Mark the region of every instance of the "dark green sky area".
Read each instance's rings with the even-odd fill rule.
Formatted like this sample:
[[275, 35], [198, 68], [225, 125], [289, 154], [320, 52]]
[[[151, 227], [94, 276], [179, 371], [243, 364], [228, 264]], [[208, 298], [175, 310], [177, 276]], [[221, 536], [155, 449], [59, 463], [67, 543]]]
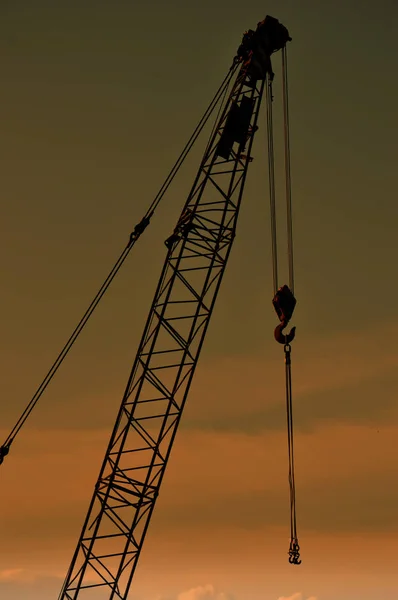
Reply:
[[[353, 329], [353, 339], [360, 328], [395, 319], [397, 284], [395, 274], [397, 206], [396, 202], [397, 58], [394, 44], [397, 10], [394, 2], [371, 3], [337, 2], [330, 3], [142, 2], [3, 2], [0, 29], [3, 126], [0, 147], [2, 166], [1, 270], [3, 281], [2, 305], [4, 318], [2, 336], [7, 395], [13, 395], [18, 372], [18, 398], [31, 391], [105, 276], [135, 223], [140, 219], [224, 75], [245, 28], [252, 27], [267, 13], [274, 14], [289, 27], [293, 38], [289, 60], [296, 272], [297, 320], [307, 339]], [[201, 142], [111, 291], [70, 361], [74, 379], [84, 386], [94, 375], [118, 382], [128, 369], [164, 256], [163, 242], [173, 227], [193, 177], [203, 146]], [[270, 302], [272, 293], [264, 125], [258, 136], [235, 248], [206, 345], [207, 356], [263, 352], [275, 322]], [[83, 361], [95, 348], [96, 357]]]

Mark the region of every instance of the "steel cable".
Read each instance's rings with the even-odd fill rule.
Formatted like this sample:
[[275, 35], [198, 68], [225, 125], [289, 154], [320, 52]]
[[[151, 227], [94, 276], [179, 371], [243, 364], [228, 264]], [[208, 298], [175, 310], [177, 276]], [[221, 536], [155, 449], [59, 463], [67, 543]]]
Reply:
[[164, 183], [155, 197], [142, 220], [136, 226], [130, 237], [129, 241], [94, 298], [53, 364], [3, 444], [0, 448], [0, 465], [8, 453], [12, 443], [51, 381], [82, 331], [96, 308], [125, 261], [134, 245], [145, 229], [159, 204], [178, 172], [190, 151], [227, 88], [238, 66], [238, 61], [234, 62], [184, 148], [168, 175]]
[[275, 184], [274, 148], [273, 137], [273, 121], [272, 104], [273, 100], [272, 89], [272, 81], [267, 74], [266, 91], [267, 132], [268, 150], [268, 163], [269, 185], [270, 207], [271, 242], [272, 248], [273, 283], [274, 289], [274, 294], [276, 294], [278, 287], [278, 266], [277, 243], [276, 201]]
[[[286, 406], [287, 423], [289, 478], [290, 506], [290, 529], [291, 537], [289, 551], [289, 562], [293, 564], [300, 564], [300, 549], [297, 536], [296, 501], [294, 462], [293, 411], [292, 392], [291, 361], [291, 347], [289, 343], [294, 336], [289, 339], [287, 335], [277, 340], [284, 344], [285, 358]], [[283, 111], [284, 145], [285, 181], [286, 209], [287, 244], [289, 286], [291, 294], [294, 298], [294, 272], [293, 249], [292, 206], [291, 181], [290, 146], [288, 96], [287, 61], [286, 46], [282, 48]], [[279, 291], [278, 280], [278, 256], [275, 177], [272, 102], [272, 81], [269, 76], [267, 90], [267, 119], [268, 141], [268, 159], [271, 233], [274, 294], [280, 293], [280, 298], [283, 304], [283, 287]], [[289, 321], [291, 314], [286, 318], [286, 313], [282, 312], [279, 317], [281, 318], [281, 314], [285, 317], [282, 323], [284, 329]]]
[[297, 531], [296, 508], [295, 478], [294, 457], [293, 415], [292, 392], [291, 361], [291, 348], [290, 344], [285, 344], [285, 362], [286, 384], [286, 403], [287, 419], [288, 441], [289, 480], [290, 496], [290, 519], [291, 539], [289, 551], [289, 561], [293, 564], [300, 564], [300, 550], [298, 542]]
[[283, 92], [284, 133], [285, 176], [286, 211], [287, 217], [287, 240], [288, 254], [289, 276], [289, 287], [294, 295], [294, 271], [293, 246], [292, 204], [291, 179], [290, 148], [289, 114], [288, 91], [287, 51], [285, 46], [282, 50], [282, 70]]

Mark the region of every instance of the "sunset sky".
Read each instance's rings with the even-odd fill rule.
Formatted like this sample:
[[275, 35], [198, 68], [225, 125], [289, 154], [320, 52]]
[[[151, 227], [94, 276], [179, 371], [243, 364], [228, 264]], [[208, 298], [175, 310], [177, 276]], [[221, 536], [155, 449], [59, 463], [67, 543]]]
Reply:
[[[294, 316], [293, 371], [298, 527], [303, 563], [299, 568], [288, 564], [289, 516], [283, 350], [272, 340], [276, 317], [273, 310], [265, 119], [264, 110], [254, 146], [237, 236], [131, 592], [131, 600], [393, 600], [398, 598], [398, 354], [397, 203], [398, 55], [396, 50], [397, 0], [276, 1], [192, 0], [1, 0], [0, 11], [1, 136], [1, 333], [0, 444], [7, 436], [148, 207], [227, 72], [244, 32], [270, 13], [287, 26], [293, 39], [288, 48], [297, 308]], [[55, 600], [72, 557], [165, 256], [164, 240], [171, 234], [194, 177], [206, 142], [202, 138], [76, 346], [21, 432], [0, 470], [0, 600]], [[280, 137], [280, 55], [274, 56], [276, 126]], [[281, 138], [276, 143], [278, 184], [282, 182]]]

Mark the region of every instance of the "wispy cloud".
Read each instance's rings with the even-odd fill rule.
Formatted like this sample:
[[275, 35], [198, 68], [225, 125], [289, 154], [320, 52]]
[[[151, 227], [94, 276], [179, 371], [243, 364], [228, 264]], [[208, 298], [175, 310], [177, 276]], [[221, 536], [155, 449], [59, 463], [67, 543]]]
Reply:
[[0, 582], [4, 583], [23, 584], [29, 583], [30, 584], [34, 583], [36, 584], [44, 581], [55, 580], [60, 581], [64, 579], [64, 574], [54, 571], [47, 571], [22, 568], [8, 568], [0, 571]]
[[233, 600], [233, 598], [230, 594], [217, 590], [213, 584], [208, 583], [204, 585], [200, 585], [196, 587], [190, 588], [179, 593], [173, 597], [166, 597], [161, 595], [156, 597], [156, 600]]
[[[398, 414], [396, 401], [398, 353], [394, 345], [395, 327], [390, 331], [382, 326], [361, 331], [353, 331], [317, 340], [298, 340], [293, 349], [293, 391], [296, 428], [308, 429], [326, 420], [344, 423], [360, 423], [372, 421], [397, 422]], [[264, 430], [280, 429], [285, 427], [284, 399], [284, 370], [283, 357], [277, 347], [272, 354], [261, 356], [224, 357], [210, 363], [205, 361], [199, 367], [182, 424], [182, 428], [248, 432], [252, 434]]]
[[[394, 324], [390, 327], [374, 327], [312, 339], [303, 334], [294, 342], [292, 359], [293, 365], [293, 391], [297, 426], [308, 427], [326, 419], [333, 419], [345, 422], [378, 418], [398, 421], [398, 414], [396, 401], [398, 354], [394, 341], [398, 327]], [[284, 372], [283, 351], [277, 346], [262, 354], [206, 358], [205, 352], [198, 366], [180, 428], [251, 432], [278, 429], [285, 426], [284, 407]], [[120, 395], [119, 391], [87, 394], [83, 398], [77, 394], [62, 403], [58, 400], [45, 410], [37, 411], [36, 427], [42, 430], [93, 430], [110, 429], [115, 418]], [[14, 403], [2, 407], [2, 424], [9, 420], [10, 428], [17, 417]]]
[[314, 596], [306, 597], [300, 592], [297, 592], [290, 596], [282, 596], [277, 599], [280, 600], [316, 600], [318, 599]]
[[[192, 431], [181, 431], [177, 438], [173, 458], [170, 462], [157, 508], [157, 528], [163, 535], [171, 529], [212, 527], [244, 527], [252, 530], [258, 527], [285, 526], [288, 507], [286, 432], [266, 432], [256, 435]], [[398, 488], [391, 476], [397, 469], [397, 456], [394, 451], [398, 430], [397, 426], [380, 428], [335, 425], [322, 427], [314, 434], [297, 433], [295, 438], [298, 510], [302, 527], [316, 531], [385, 531], [398, 526], [396, 506], [398, 499]], [[45, 435], [47, 446], [53, 450], [45, 454], [42, 436], [37, 432], [30, 432], [24, 440], [24, 446], [16, 446], [14, 455], [2, 466], [4, 482], [0, 526], [3, 535], [13, 549], [19, 547], [17, 540], [22, 536], [38, 540], [41, 547], [57, 537], [73, 546], [79, 533], [82, 517], [89, 501], [108, 436], [106, 431], [100, 437], [97, 432], [56, 432]], [[30, 504], [26, 506], [16, 474], [24, 472], [23, 484], [30, 489]]]
[[223, 592], [217, 591], [212, 584], [206, 584], [206, 585], [193, 588], [182, 592], [177, 596], [177, 600], [231, 600], [231, 596]]
[[23, 569], [17, 568], [13, 568], [11, 569], [7, 569], [0, 571], [0, 581], [11, 581], [18, 580], [23, 572]]

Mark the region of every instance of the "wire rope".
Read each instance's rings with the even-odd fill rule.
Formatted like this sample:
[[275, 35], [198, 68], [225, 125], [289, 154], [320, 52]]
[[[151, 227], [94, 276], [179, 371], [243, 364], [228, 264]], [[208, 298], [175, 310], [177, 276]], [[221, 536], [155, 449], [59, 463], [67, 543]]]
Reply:
[[292, 200], [291, 183], [290, 143], [289, 109], [288, 94], [288, 80], [287, 57], [287, 51], [286, 46], [282, 50], [282, 71], [283, 93], [284, 132], [284, 145], [285, 167], [285, 184], [286, 204], [287, 226], [288, 266], [289, 264], [289, 287], [294, 295], [294, 271], [293, 248]]
[[285, 45], [282, 49], [282, 83], [285, 183], [287, 243], [288, 273], [289, 285], [279, 289], [278, 282], [278, 251], [276, 205], [275, 177], [272, 102], [272, 78], [268, 75], [267, 98], [268, 164], [269, 178], [270, 214], [272, 253], [272, 262], [274, 293], [274, 305], [281, 322], [275, 331], [277, 341], [284, 344], [285, 360], [286, 405], [288, 456], [289, 471], [288, 473], [290, 500], [290, 530], [289, 563], [294, 564], [300, 564], [300, 549], [297, 534], [296, 499], [294, 457], [293, 412], [291, 363], [291, 347], [289, 342], [293, 340], [295, 327], [288, 335], [282, 333], [291, 318], [296, 301], [294, 297], [294, 271], [293, 248], [292, 205], [291, 180], [290, 145], [288, 93], [287, 53]]
[[267, 124], [268, 159], [269, 190], [270, 204], [271, 246], [272, 244], [272, 262], [273, 280], [274, 294], [276, 294], [278, 289], [278, 261], [277, 238], [276, 202], [275, 181], [275, 176], [273, 130], [273, 117], [272, 104], [273, 100], [272, 85], [272, 81], [269, 75], [267, 75], [266, 90], [266, 102]]
[[107, 277], [72, 333], [53, 364], [9, 434], [0, 449], [0, 465], [8, 453], [11, 445], [19, 432], [63, 362], [96, 308], [122, 266], [136, 242], [148, 225], [154, 213], [178, 172], [195, 142], [205, 126], [228, 86], [238, 66], [238, 61], [234, 62], [198, 124], [168, 175], [165, 181], [140, 222], [134, 228], [127, 245], [123, 250]]

